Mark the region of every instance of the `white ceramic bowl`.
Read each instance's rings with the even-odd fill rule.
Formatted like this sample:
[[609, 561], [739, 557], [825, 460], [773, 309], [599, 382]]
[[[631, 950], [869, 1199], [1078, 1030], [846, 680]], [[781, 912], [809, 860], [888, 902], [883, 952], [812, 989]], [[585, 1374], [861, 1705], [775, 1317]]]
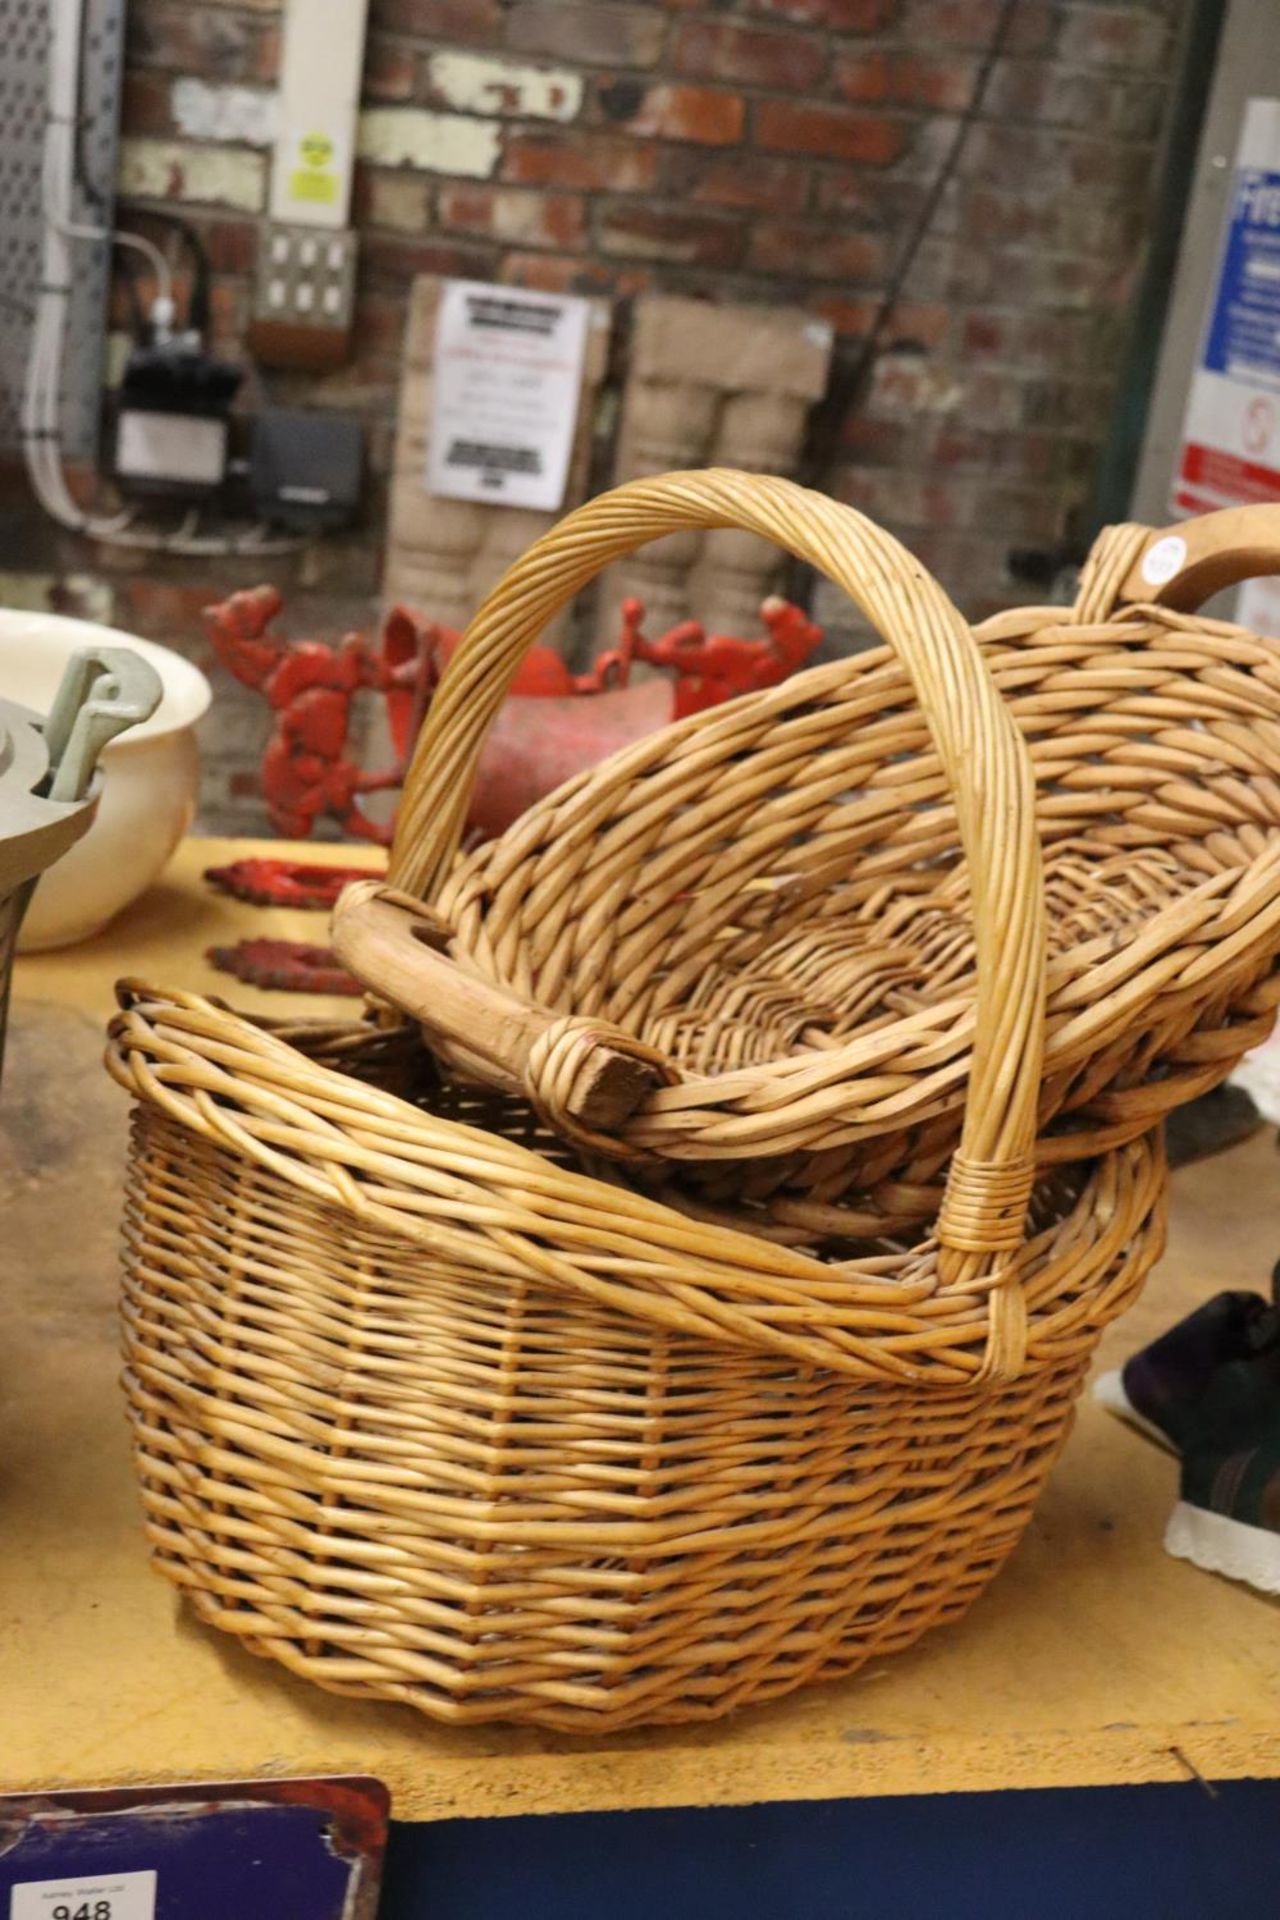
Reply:
[[104, 789], [90, 830], [40, 880], [19, 937], [21, 951], [68, 945], [100, 930], [157, 878], [194, 815], [200, 770], [194, 728], [210, 704], [212, 690], [201, 670], [170, 650], [113, 628], [56, 615], [0, 609], [0, 695], [47, 715], [68, 658], [86, 644], [129, 645], [156, 668], [164, 687], [162, 702], [153, 717], [108, 745], [101, 757]]

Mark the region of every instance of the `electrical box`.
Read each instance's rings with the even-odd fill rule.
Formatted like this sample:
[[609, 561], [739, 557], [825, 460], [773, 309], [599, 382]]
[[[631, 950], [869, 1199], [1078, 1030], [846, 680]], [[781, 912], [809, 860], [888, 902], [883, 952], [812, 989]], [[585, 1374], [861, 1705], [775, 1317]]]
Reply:
[[242, 378], [241, 369], [177, 340], [135, 350], [130, 356], [120, 384], [116, 416], [113, 471], [122, 493], [197, 501], [219, 492], [227, 472], [232, 403]]
[[364, 44], [367, 0], [286, 0], [281, 71], [279, 125], [270, 184], [270, 222], [261, 239], [250, 348], [265, 365], [317, 370], [341, 364], [350, 351], [358, 238], [348, 225]]
[[292, 225], [270, 227], [261, 242], [249, 340], [254, 355], [265, 364], [316, 369], [341, 363], [348, 355], [353, 324], [358, 238], [351, 229], [327, 230]]
[[263, 519], [299, 532], [312, 533], [349, 522], [358, 505], [364, 474], [364, 436], [359, 420], [326, 414], [267, 408], [253, 422], [248, 483], [256, 511]]
[[356, 126], [362, 73], [367, 0], [286, 0], [280, 88], [279, 126], [270, 185], [269, 211], [272, 222], [339, 229], [348, 225]]

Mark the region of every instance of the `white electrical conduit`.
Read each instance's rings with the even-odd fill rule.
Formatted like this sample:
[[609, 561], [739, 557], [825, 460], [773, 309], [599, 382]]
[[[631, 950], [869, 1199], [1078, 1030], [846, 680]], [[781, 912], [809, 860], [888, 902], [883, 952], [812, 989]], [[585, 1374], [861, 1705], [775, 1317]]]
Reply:
[[146, 255], [156, 275], [159, 295], [170, 318], [173, 312], [171, 269], [161, 250], [143, 237], [77, 225], [72, 218], [83, 0], [51, 0], [47, 119], [42, 174], [42, 195], [45, 217], [41, 272], [22, 406], [21, 431], [26, 469], [40, 506], [60, 525], [103, 543], [140, 550], [188, 555], [268, 555], [294, 551], [305, 542], [294, 537], [273, 537], [260, 527], [240, 536], [201, 536], [188, 531], [190, 517], [173, 533], [134, 527], [133, 509], [110, 515], [92, 515], [79, 508], [67, 485], [60, 444], [60, 394], [72, 269], [72, 243], [120, 243]]

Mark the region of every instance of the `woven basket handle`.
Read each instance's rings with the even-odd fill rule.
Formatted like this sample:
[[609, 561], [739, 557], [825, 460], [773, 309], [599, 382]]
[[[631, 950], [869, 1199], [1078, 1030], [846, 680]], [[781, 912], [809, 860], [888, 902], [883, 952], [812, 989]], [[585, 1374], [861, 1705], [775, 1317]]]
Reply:
[[457, 854], [482, 743], [525, 653], [551, 618], [604, 567], [650, 540], [679, 530], [729, 528], [756, 532], [818, 569], [847, 593], [897, 651], [912, 680], [956, 802], [959, 832], [971, 873], [978, 984], [973, 1067], [961, 1146], [953, 1165], [939, 1222], [946, 1284], [961, 1286], [996, 1278], [1021, 1239], [1033, 1172], [1033, 1145], [1043, 1041], [1046, 936], [1032, 769], [1021, 735], [1006, 711], [969, 627], [935, 581], [903, 546], [857, 512], [787, 480], [714, 469], [633, 481], [582, 506], [544, 535], [512, 566], [482, 604], [455, 652], [432, 704], [406, 779], [389, 874], [393, 886], [431, 900]]
[[[1254, 578], [1280, 574], [1280, 504], [1261, 503], [1216, 511], [1157, 531], [1133, 527], [1106, 529], [1089, 564], [1110, 538], [1119, 566], [1125, 568], [1113, 594], [1118, 603], [1156, 603], [1178, 611], [1195, 611], [1218, 592]], [[1126, 534], [1132, 536], [1128, 551], [1117, 547]]]

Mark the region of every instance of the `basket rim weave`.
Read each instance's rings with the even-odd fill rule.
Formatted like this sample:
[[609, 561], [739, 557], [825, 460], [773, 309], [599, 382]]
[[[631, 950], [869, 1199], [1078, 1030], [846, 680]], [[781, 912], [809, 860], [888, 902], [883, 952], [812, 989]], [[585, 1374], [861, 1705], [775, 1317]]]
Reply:
[[[1034, 1271], [1048, 1238], [1034, 1229], [993, 1275], [955, 1288], [942, 1281], [937, 1242], [836, 1264], [677, 1212], [659, 1201], [560, 1166], [514, 1140], [425, 1111], [398, 1096], [307, 1058], [283, 1038], [199, 996], [125, 981], [117, 988], [121, 1010], [111, 1023], [106, 1063], [112, 1077], [144, 1105], [152, 1105], [217, 1147], [255, 1163], [317, 1201], [416, 1245], [433, 1259], [473, 1273], [483, 1244], [486, 1273], [516, 1281], [534, 1278], [641, 1321], [725, 1345], [746, 1345], [862, 1380], [946, 1389], [1011, 1379], [1053, 1364], [1061, 1343], [1097, 1314], [1097, 1303], [1073, 1290], [1069, 1256]], [[1150, 1181], [1159, 1145], [1149, 1135], [1107, 1153], [1086, 1168], [1068, 1209], [1079, 1231], [1103, 1239], [1102, 1256], [1123, 1251], [1118, 1184]]]

